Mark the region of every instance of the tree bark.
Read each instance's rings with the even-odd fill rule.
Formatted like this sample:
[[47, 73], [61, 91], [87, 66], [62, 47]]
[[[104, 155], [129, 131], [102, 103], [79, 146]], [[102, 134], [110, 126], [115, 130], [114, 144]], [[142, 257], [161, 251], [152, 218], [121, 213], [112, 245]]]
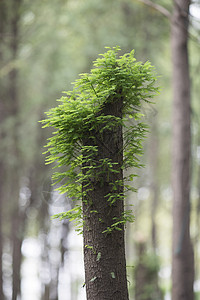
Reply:
[[190, 0], [174, 0], [174, 5], [172, 23], [172, 51], [173, 73], [173, 123], [172, 176], [173, 198], [173, 243], [172, 266], [172, 300], [194, 300], [193, 292], [194, 270], [194, 260], [193, 249], [190, 237], [190, 167], [191, 145], [190, 112], [191, 112], [190, 103], [190, 85], [189, 72], [188, 49], [188, 17]]
[[[126, 274], [125, 248], [124, 237], [124, 228], [122, 225], [120, 231], [114, 230], [110, 233], [102, 233], [106, 228], [111, 226], [115, 221], [114, 217], [120, 219], [124, 211], [123, 201], [119, 199], [112, 205], [108, 203], [106, 195], [112, 192], [112, 184], [118, 180], [123, 181], [123, 173], [122, 169], [123, 157], [123, 145], [122, 126], [118, 124], [111, 129], [104, 129], [102, 134], [97, 130], [85, 139], [84, 144], [98, 147], [98, 152], [94, 160], [98, 162], [102, 159], [110, 158], [113, 163], [117, 163], [119, 173], [111, 173], [108, 177], [108, 172], [103, 172], [99, 166], [101, 174], [98, 179], [90, 183], [91, 190], [86, 192], [86, 196], [83, 199], [83, 208], [84, 226], [83, 230], [84, 246], [85, 281], [86, 285], [87, 300], [111, 300], [120, 300], [118, 299], [128, 300], [128, 294]], [[101, 115], [112, 115], [122, 118], [122, 98], [115, 101], [105, 103], [100, 112]], [[123, 186], [120, 186], [116, 192], [123, 193]], [[90, 136], [95, 135], [95, 142]], [[83, 184], [83, 193], [85, 188]], [[86, 172], [87, 168], [82, 171]]]

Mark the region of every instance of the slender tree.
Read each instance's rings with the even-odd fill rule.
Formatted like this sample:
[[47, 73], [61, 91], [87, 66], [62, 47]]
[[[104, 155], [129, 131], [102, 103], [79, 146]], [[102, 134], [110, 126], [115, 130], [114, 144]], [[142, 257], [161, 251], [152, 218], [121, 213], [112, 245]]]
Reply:
[[[88, 300], [113, 299], [128, 299], [124, 237], [124, 224], [132, 219], [132, 214], [124, 209], [124, 203], [125, 191], [131, 189], [127, 182], [133, 179], [133, 175], [125, 177], [124, 170], [130, 167], [140, 167], [137, 155], [142, 153], [141, 140], [144, 136], [146, 127], [141, 121], [140, 109], [142, 101], [147, 101], [157, 90], [154, 86], [155, 77], [152, 72], [152, 68], [149, 62], [144, 64], [135, 62], [134, 51], [117, 58], [118, 47], [107, 51], [102, 58], [97, 59], [90, 74], [82, 74], [80, 79], [76, 81], [74, 90], [67, 93], [67, 97], [61, 97], [62, 104], [48, 112], [48, 119], [44, 120], [45, 126], [53, 126], [57, 130], [48, 144], [49, 152], [48, 162], [58, 161], [59, 166], [69, 166], [65, 171], [55, 173], [54, 178], [58, 182], [62, 181], [61, 192], [66, 192], [68, 196], [82, 200], [82, 206], [77, 204], [71, 211], [57, 215], [55, 217], [74, 219], [82, 217], [83, 223], [84, 255], [86, 294]], [[128, 116], [134, 120], [134, 125], [127, 126]]]
[[[20, 278], [21, 258], [21, 246], [23, 238], [22, 224], [23, 224], [25, 215], [22, 216], [22, 212], [19, 212], [20, 169], [21, 168], [20, 163], [19, 137], [19, 104], [18, 71], [16, 63], [18, 57], [18, 53], [20, 41], [20, 20], [21, 16], [22, 0], [10, 0], [8, 1], [1, 1], [1, 14], [0, 19], [2, 50], [1, 54], [3, 57], [4, 67], [6, 71], [2, 76], [3, 80], [2, 81], [3, 89], [1, 89], [1, 105], [0, 109], [2, 109], [1, 116], [5, 122], [5, 117], [9, 119], [10, 125], [9, 130], [9, 143], [3, 145], [6, 149], [3, 159], [6, 161], [7, 165], [2, 161], [1, 165], [4, 171], [4, 176], [1, 176], [1, 180], [4, 184], [1, 193], [7, 198], [10, 205], [9, 210], [11, 212], [10, 216], [11, 229], [12, 255], [12, 300], [16, 300], [20, 293], [20, 284], [21, 276]], [[8, 134], [4, 129], [3, 138]], [[8, 185], [11, 187], [8, 190], [4, 187]], [[4, 200], [3, 204], [5, 205], [6, 201]], [[6, 178], [7, 182], [3, 179]], [[2, 130], [1, 132], [1, 138], [2, 136]]]
[[158, 150], [159, 146], [158, 135], [158, 125], [157, 116], [154, 116], [154, 120], [152, 121], [151, 132], [150, 144], [149, 149], [150, 149], [149, 153], [150, 165], [150, 174], [151, 182], [150, 180], [151, 199], [152, 197], [151, 206], [151, 237], [152, 247], [155, 254], [156, 254], [158, 240], [157, 242], [157, 232], [156, 215], [158, 210], [159, 196], [159, 192], [158, 171]]
[[191, 122], [190, 117], [191, 113], [190, 94], [189, 62], [188, 59], [188, 40], [189, 10], [190, 0], [173, 0], [174, 4], [172, 22], [172, 51], [173, 73], [173, 138], [172, 161], [172, 173], [173, 195], [173, 244], [172, 267], [172, 299], [175, 300], [184, 299], [182, 300], [194, 299], [193, 291], [194, 271], [194, 264], [193, 249], [190, 236], [190, 178], [191, 134], [191, 130], [190, 126]]
[[0, 299], [4, 300], [3, 285], [3, 272], [2, 263], [3, 245], [3, 238], [2, 221], [2, 215], [3, 201], [4, 197], [3, 192], [3, 188], [4, 180], [3, 182], [4, 170], [4, 164], [2, 163], [0, 163]]
[[12, 120], [12, 125], [11, 136], [13, 145], [10, 150], [10, 154], [13, 159], [13, 164], [10, 166], [11, 176], [13, 184], [13, 188], [12, 193], [13, 201], [11, 218], [12, 226], [12, 230], [11, 234], [13, 246], [12, 261], [13, 276], [12, 285], [12, 300], [16, 300], [21, 292], [20, 285], [21, 279], [20, 275], [21, 261], [22, 256], [21, 251], [21, 246], [23, 238], [23, 225], [24, 216], [22, 217], [18, 207], [20, 177], [19, 172], [20, 171], [19, 164], [20, 159], [19, 144], [18, 132], [19, 128], [19, 101], [18, 78], [18, 70], [15, 64], [18, 57], [19, 43], [19, 31], [21, 11], [22, 0], [11, 0], [10, 3], [10, 18], [9, 22], [10, 28], [10, 45], [11, 59], [13, 66], [9, 74], [9, 97], [10, 103], [9, 110], [9, 114]]
[[136, 243], [137, 257], [137, 261], [134, 269], [135, 277], [135, 300], [161, 300], [163, 299], [163, 295], [161, 290], [159, 286], [158, 277], [159, 268], [160, 268], [159, 262], [157, 257], [155, 253], [149, 253], [147, 250], [147, 244], [145, 240], [141, 240]]
[[[4, 300], [3, 285], [3, 271], [2, 264], [3, 244], [3, 236], [2, 221], [3, 213], [2, 213], [4, 198], [4, 187], [3, 189], [5, 182], [4, 178], [5, 170], [5, 163], [2, 156], [3, 150], [1, 145], [0, 153], [1, 151], [0, 158], [0, 299]], [[3, 64], [1, 63], [3, 60], [3, 46], [2, 48], [4, 37], [5, 23], [5, 5], [4, 1], [1, 1], [0, 4], [0, 70], [3, 68]], [[0, 87], [0, 123], [1, 129], [3, 124], [5, 116], [5, 106], [4, 87], [1, 80]], [[2, 140], [4, 135], [2, 128], [0, 131], [0, 140]]]

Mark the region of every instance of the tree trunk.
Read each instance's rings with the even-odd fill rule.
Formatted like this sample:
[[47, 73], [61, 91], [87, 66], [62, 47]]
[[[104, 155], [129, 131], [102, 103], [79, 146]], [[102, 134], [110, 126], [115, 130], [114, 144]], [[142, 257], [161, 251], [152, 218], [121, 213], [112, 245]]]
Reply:
[[157, 172], [158, 170], [158, 146], [159, 148], [158, 135], [157, 120], [156, 116], [154, 116], [154, 120], [152, 122], [151, 132], [150, 147], [149, 160], [150, 158], [150, 181], [151, 197], [152, 199], [150, 205], [151, 203], [150, 211], [151, 209], [151, 237], [152, 247], [155, 254], [156, 254], [157, 246], [157, 231], [156, 216], [158, 208], [159, 198], [159, 185]]
[[156, 258], [155, 254], [151, 253], [148, 254], [146, 250], [148, 245], [145, 241], [139, 241], [136, 245], [137, 253], [137, 257], [138, 261], [135, 266], [134, 270], [135, 286], [135, 300], [161, 300], [163, 299], [163, 295], [161, 290], [159, 286], [158, 277], [158, 262]]
[[[10, 166], [11, 177], [10, 177], [12, 185], [11, 196], [13, 200], [12, 207], [11, 221], [12, 225], [12, 243], [13, 247], [12, 252], [12, 260], [13, 258], [12, 267], [13, 271], [12, 292], [12, 300], [16, 300], [21, 293], [20, 289], [21, 283], [21, 278], [20, 273], [22, 256], [21, 251], [21, 247], [23, 239], [24, 230], [25, 222], [25, 216], [24, 211], [20, 213], [19, 202], [20, 180], [20, 172], [21, 166], [20, 162], [19, 137], [18, 131], [19, 129], [19, 102], [18, 79], [18, 71], [15, 63], [12, 69], [9, 74], [9, 115], [12, 119], [12, 132], [10, 133], [12, 141], [12, 146], [9, 150], [9, 154], [12, 158], [12, 163]], [[10, 43], [11, 61], [15, 62], [18, 56], [19, 44], [20, 18], [22, 4], [22, 0], [10, 0]]]
[[[0, 151], [0, 299], [3, 300], [5, 299], [3, 291], [3, 270], [2, 266], [3, 244], [3, 231], [2, 227], [3, 223], [3, 212], [5, 192], [5, 170], [6, 172], [5, 164], [4, 149], [1, 142]], [[6, 12], [5, 1], [0, 1], [0, 72], [3, 67], [4, 63], [4, 55], [3, 51], [4, 45], [5, 32], [6, 20]], [[1, 77], [0, 84], [0, 128], [1, 126], [0, 135], [0, 139], [2, 142], [5, 134], [5, 133], [3, 129], [3, 124], [6, 117], [5, 103], [7, 98], [5, 95], [4, 79], [3, 81]]]
[[12, 221], [12, 234], [13, 250], [12, 257], [13, 261], [12, 263], [13, 275], [12, 280], [13, 278], [12, 293], [12, 300], [17, 300], [18, 298], [21, 294], [21, 274], [20, 276], [22, 257], [21, 248], [23, 240], [24, 233], [24, 229], [25, 217], [24, 213], [20, 214], [16, 212], [16, 214], [14, 213]]
[[[128, 295], [126, 273], [125, 248], [124, 237], [124, 227], [120, 226], [120, 230], [114, 230], [110, 233], [101, 233], [117, 221], [115, 218], [120, 219], [124, 211], [123, 201], [119, 198], [112, 206], [107, 200], [107, 195], [112, 192], [112, 184], [118, 180], [123, 181], [123, 173], [122, 169], [123, 155], [123, 147], [122, 126], [118, 124], [110, 129], [104, 129], [102, 134], [98, 130], [92, 133], [85, 139], [84, 144], [98, 147], [98, 152], [95, 158], [95, 162], [99, 162], [103, 159], [111, 159], [113, 163], [117, 163], [119, 172], [110, 174], [107, 170], [103, 172], [102, 167], [99, 167], [100, 174], [98, 178], [94, 180], [90, 183], [91, 190], [86, 192], [85, 198], [83, 195], [83, 208], [84, 228], [83, 227], [84, 249], [85, 280], [86, 286], [87, 300], [111, 300], [120, 300], [118, 299], [128, 300]], [[112, 115], [122, 118], [122, 99], [119, 99], [114, 102], [106, 102], [100, 111], [100, 115]], [[116, 193], [123, 194], [123, 186], [119, 186]], [[87, 166], [84, 166], [83, 173], [87, 172]], [[95, 135], [95, 141], [91, 136]], [[83, 183], [83, 194], [85, 190]]]
[[4, 177], [4, 173], [5, 169], [4, 168], [4, 164], [0, 162], [0, 299], [3, 300], [4, 300], [3, 285], [3, 271], [2, 264], [3, 246], [3, 237], [2, 222], [2, 218], [3, 214], [2, 213], [3, 203], [4, 195], [3, 190], [4, 183], [3, 179]]
[[173, 156], [172, 163], [172, 176], [173, 198], [173, 244], [172, 267], [172, 300], [193, 300], [194, 263], [193, 250], [190, 237], [190, 166], [191, 144], [190, 114], [191, 110], [190, 105], [190, 84], [189, 73], [188, 50], [187, 44], [188, 40], [188, 17], [190, 0], [174, 0], [174, 7], [172, 23], [172, 51], [173, 73], [173, 147], [172, 152]]

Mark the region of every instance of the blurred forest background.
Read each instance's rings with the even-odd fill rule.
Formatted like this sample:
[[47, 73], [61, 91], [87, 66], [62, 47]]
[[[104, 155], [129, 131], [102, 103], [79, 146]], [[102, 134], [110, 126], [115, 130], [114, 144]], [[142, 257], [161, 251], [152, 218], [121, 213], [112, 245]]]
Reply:
[[[171, 281], [172, 205], [171, 170], [172, 93], [171, 30], [170, 18], [167, 12], [172, 12], [172, 2], [167, 0], [155, 1], [159, 6], [151, 5], [150, 1], [120, 0], [1, 0], [0, 5], [0, 258], [0, 300], [28, 300], [85, 300], [83, 263], [82, 256], [82, 237], [75, 234], [73, 224], [50, 219], [52, 215], [71, 208], [73, 204], [67, 197], [61, 196], [51, 187], [52, 166], [45, 165], [44, 146], [51, 131], [42, 129], [38, 121], [44, 118], [44, 112], [56, 105], [56, 99], [60, 98], [63, 90], [71, 90], [71, 83], [77, 78], [79, 73], [88, 72], [99, 53], [105, 52], [105, 46], [113, 46], [120, 45], [123, 54], [135, 49], [136, 60], [146, 61], [150, 60], [159, 75], [159, 85], [163, 89], [154, 104], [143, 108], [150, 128], [150, 132], [144, 144], [144, 155], [141, 159], [145, 166], [139, 173], [133, 184], [139, 191], [128, 196], [127, 204], [132, 205], [135, 216], [135, 222], [126, 228], [126, 242], [128, 280], [130, 299], [142, 300], [135, 297], [135, 283], [146, 285], [148, 295], [154, 295], [152, 300], [170, 299]], [[189, 48], [190, 72], [192, 87], [192, 161], [191, 184], [191, 235], [194, 246], [195, 262], [200, 261], [200, 115], [200, 2], [196, 0], [190, 6]], [[194, 288], [197, 300], [200, 293], [200, 265], [196, 262]], [[137, 274], [142, 266], [145, 277], [138, 279]]]

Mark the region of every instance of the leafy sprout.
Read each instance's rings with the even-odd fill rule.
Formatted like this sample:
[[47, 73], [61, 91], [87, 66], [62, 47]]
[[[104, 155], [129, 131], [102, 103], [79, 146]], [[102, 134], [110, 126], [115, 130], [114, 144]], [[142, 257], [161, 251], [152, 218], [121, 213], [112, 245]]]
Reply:
[[[58, 190], [62, 193], [66, 193], [70, 197], [77, 201], [83, 200], [83, 193], [87, 191], [91, 186], [88, 182], [93, 178], [101, 178], [106, 172], [107, 180], [115, 172], [120, 172], [120, 168], [108, 158], [104, 158], [99, 162], [95, 162], [95, 155], [98, 150], [96, 146], [85, 146], [83, 141], [89, 132], [92, 139], [96, 138], [91, 136], [93, 132], [99, 130], [100, 134], [106, 130], [110, 130], [116, 126], [122, 125], [124, 129], [123, 138], [123, 164], [122, 169], [126, 170], [129, 168], [140, 168], [139, 157], [142, 153], [142, 142], [148, 130], [147, 125], [143, 123], [142, 119], [141, 108], [144, 102], [151, 102], [151, 100], [158, 91], [158, 89], [155, 85], [156, 78], [154, 69], [149, 62], [144, 63], [135, 61], [134, 50], [119, 57], [120, 47], [110, 48], [95, 61], [94, 66], [90, 73], [80, 74], [80, 78], [75, 81], [73, 90], [69, 92], [65, 92], [59, 101], [59, 105], [46, 113], [47, 118], [42, 121], [44, 127], [52, 127], [55, 129], [46, 146], [47, 163], [55, 163], [59, 170], [53, 174], [54, 183], [62, 183]], [[120, 194], [117, 193], [117, 186], [124, 186], [126, 191], [134, 189], [128, 183], [134, 178], [135, 174], [124, 177], [124, 182], [111, 182], [112, 188], [112, 192], [105, 197], [111, 206], [119, 199], [124, 201], [124, 193]], [[110, 115], [103, 115], [99, 114], [103, 105], [107, 102], [111, 102], [115, 101], [121, 97], [123, 104], [123, 117], [121, 118]], [[54, 216], [62, 219], [67, 218], [71, 220], [82, 220], [82, 211], [81, 206], [77, 204], [72, 210]], [[120, 230], [120, 226], [128, 221], [133, 221], [129, 211], [123, 214], [119, 220], [113, 220], [113, 225], [105, 230], [106, 233], [114, 229]], [[128, 119], [134, 120], [134, 125], [129, 125]], [[85, 164], [87, 171], [83, 172]], [[82, 188], [84, 184], [84, 192]]]

